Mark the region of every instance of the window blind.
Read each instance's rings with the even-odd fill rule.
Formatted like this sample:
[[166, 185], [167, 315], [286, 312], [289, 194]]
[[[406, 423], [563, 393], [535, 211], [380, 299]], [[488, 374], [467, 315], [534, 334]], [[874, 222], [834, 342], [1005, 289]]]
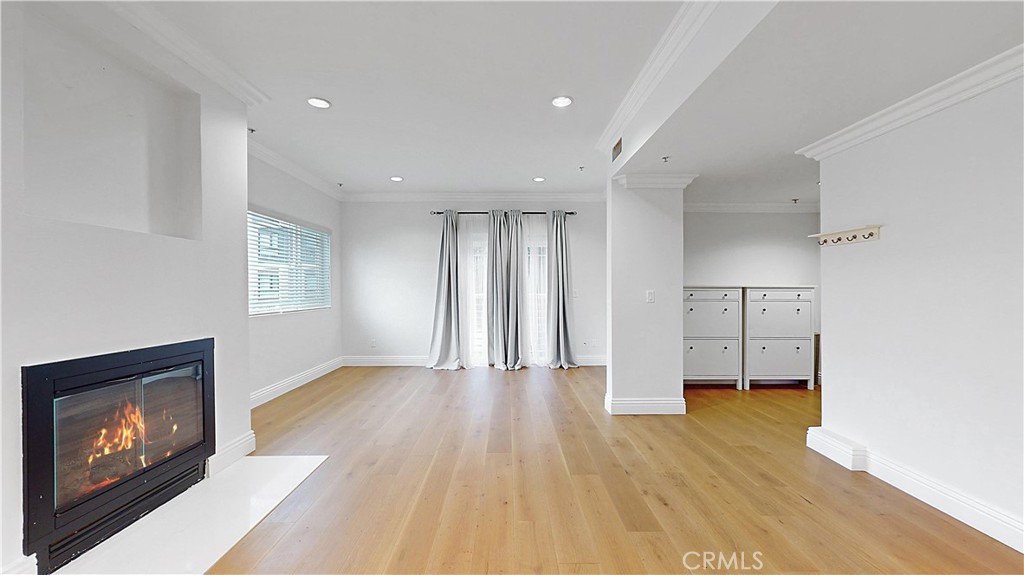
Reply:
[[269, 216], [249, 211], [248, 216], [248, 298], [250, 315], [278, 313], [331, 307], [330, 265], [330, 234], [305, 227]]

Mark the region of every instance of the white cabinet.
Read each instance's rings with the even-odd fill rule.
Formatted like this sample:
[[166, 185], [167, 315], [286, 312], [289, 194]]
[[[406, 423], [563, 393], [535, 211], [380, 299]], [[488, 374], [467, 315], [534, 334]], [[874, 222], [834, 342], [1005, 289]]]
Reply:
[[813, 289], [808, 287], [775, 287], [771, 288], [746, 288], [744, 344], [746, 349], [744, 387], [749, 390], [750, 380], [806, 380], [808, 389], [813, 389], [813, 326], [812, 319]]
[[684, 342], [684, 379], [717, 380], [735, 380], [737, 389], [742, 389], [742, 316], [743, 305], [741, 288], [687, 287], [684, 291], [684, 318], [683, 322]]

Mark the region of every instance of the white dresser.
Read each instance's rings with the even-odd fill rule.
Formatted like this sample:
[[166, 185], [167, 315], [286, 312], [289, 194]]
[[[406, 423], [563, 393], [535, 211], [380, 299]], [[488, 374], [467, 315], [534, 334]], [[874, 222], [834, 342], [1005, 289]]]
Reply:
[[743, 389], [742, 364], [742, 289], [737, 287], [685, 287], [684, 292], [684, 319], [683, 323], [684, 343], [684, 379], [699, 380], [735, 380], [737, 389]]
[[813, 288], [805, 286], [796, 287], [745, 288], [745, 344], [746, 348], [744, 378], [744, 388], [750, 389], [750, 380], [806, 380], [808, 389], [814, 389], [813, 365], [814, 361], [813, 338]]

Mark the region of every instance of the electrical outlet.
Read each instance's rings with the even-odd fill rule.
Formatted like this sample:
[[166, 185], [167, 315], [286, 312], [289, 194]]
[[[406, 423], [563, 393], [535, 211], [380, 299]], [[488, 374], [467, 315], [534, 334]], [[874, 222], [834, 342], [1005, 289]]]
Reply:
[[646, 293], [646, 303], [654, 303], [655, 301], [655, 290], [647, 290]]
[[370, 347], [372, 348], [376, 348], [377, 346], [377, 341], [374, 337], [373, 339], [370, 339]]
[[574, 288], [572, 291], [572, 297], [574, 298], [578, 298], [579, 296], [579, 290]]

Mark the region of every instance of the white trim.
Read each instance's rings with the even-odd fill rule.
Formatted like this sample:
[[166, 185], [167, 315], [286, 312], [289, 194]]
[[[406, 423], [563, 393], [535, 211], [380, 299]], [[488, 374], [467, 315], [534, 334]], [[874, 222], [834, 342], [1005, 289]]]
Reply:
[[614, 398], [606, 394], [605, 399], [605, 410], [612, 415], [665, 415], [686, 414], [685, 399], [681, 397], [653, 398]]
[[632, 174], [625, 174], [613, 177], [613, 179], [626, 189], [676, 189], [682, 191], [699, 176], [695, 174], [675, 173], [634, 173]]
[[866, 469], [867, 461], [867, 451], [865, 447], [821, 427], [811, 427], [807, 429], [806, 446], [848, 469], [854, 471], [862, 471]]
[[333, 371], [343, 366], [343, 358], [339, 357], [260, 389], [250, 394], [250, 408], [255, 408], [284, 394]]
[[346, 366], [377, 366], [384, 367], [388, 366], [401, 367], [424, 367], [428, 360], [428, 356], [345, 356], [342, 363]]
[[601, 135], [596, 144], [596, 148], [602, 152], [609, 152], [627, 125], [633, 120], [681, 55], [691, 43], [717, 6], [718, 2], [685, 2], [677, 12]]
[[754, 203], [696, 203], [689, 203], [684, 200], [684, 212], [695, 213], [820, 213], [820, 204], [815, 202], [803, 202], [795, 204], [790, 202]]
[[386, 192], [376, 193], [370, 192], [350, 193], [345, 195], [343, 200], [350, 202], [484, 202], [528, 202], [532, 201], [585, 202], [605, 202], [605, 194], [603, 189], [595, 192], [542, 192], [538, 191], [528, 192]]
[[33, 575], [37, 574], [37, 564], [35, 558], [35, 554], [27, 557], [19, 554], [17, 558], [3, 566], [2, 573], [6, 574]]
[[796, 151], [796, 153], [819, 161], [874, 138], [1024, 76], [1024, 44], [1011, 49], [860, 121], [848, 127]]
[[578, 366], [603, 366], [607, 365], [605, 355], [577, 355], [575, 358]]
[[176, 57], [207, 77], [248, 106], [254, 106], [271, 100], [268, 95], [222, 61], [154, 9], [140, 2], [107, 2], [107, 6], [117, 15], [135, 28], [145, 34]]
[[217, 452], [209, 458], [207, 468], [208, 476], [214, 476], [256, 449], [256, 437], [254, 431], [250, 430], [225, 444], [217, 446]]
[[341, 192], [339, 187], [314, 174], [261, 143], [257, 142], [250, 137], [248, 141], [248, 155], [254, 157], [320, 191], [336, 200], [341, 201], [346, 199], [345, 195]]
[[836, 434], [820, 427], [808, 428], [807, 447], [854, 471], [865, 471], [881, 480], [1020, 552], [1024, 552], [1024, 522], [1019, 518], [1013, 517], [949, 486], [936, 481]]

